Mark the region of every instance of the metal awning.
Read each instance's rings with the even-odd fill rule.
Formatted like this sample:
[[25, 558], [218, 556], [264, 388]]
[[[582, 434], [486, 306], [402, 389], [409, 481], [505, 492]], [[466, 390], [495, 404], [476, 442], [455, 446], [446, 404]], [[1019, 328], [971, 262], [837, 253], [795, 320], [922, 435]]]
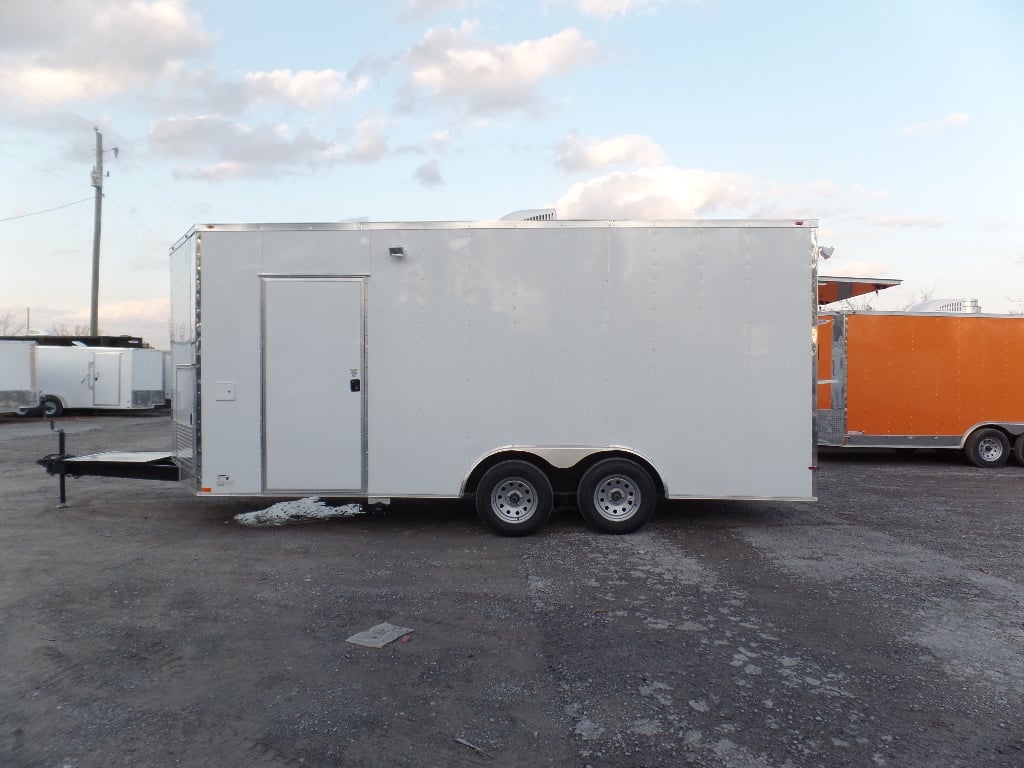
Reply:
[[817, 297], [819, 305], [824, 305], [848, 299], [900, 285], [903, 281], [899, 279], [854, 277], [818, 276]]

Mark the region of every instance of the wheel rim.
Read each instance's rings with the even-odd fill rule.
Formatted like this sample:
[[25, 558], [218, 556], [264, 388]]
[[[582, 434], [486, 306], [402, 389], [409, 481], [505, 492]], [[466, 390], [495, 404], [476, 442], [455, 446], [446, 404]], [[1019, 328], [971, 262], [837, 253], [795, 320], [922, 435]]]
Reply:
[[524, 522], [534, 515], [538, 507], [538, 496], [537, 491], [533, 484], [523, 478], [517, 477], [512, 477], [504, 480], [495, 487], [491, 495], [491, 509], [498, 518], [507, 523], [515, 524]]
[[57, 405], [54, 401], [50, 400], [46, 400], [44, 403], [43, 408], [44, 415], [51, 416], [55, 414], [57, 410]]
[[597, 486], [593, 495], [593, 501], [594, 507], [603, 518], [613, 521], [620, 521], [632, 517], [640, 507], [642, 499], [640, 489], [632, 479], [623, 475], [612, 475], [603, 479]]
[[989, 462], [998, 460], [1002, 457], [1003, 451], [1003, 447], [999, 440], [993, 437], [987, 437], [978, 442], [978, 455], [985, 461]]

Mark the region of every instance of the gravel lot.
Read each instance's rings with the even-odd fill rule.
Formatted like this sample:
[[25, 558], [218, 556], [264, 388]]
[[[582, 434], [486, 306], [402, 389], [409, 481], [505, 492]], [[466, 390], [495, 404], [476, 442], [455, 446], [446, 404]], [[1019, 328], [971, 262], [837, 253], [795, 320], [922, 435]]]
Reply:
[[[467, 503], [412, 504], [316, 524], [251, 529], [232, 522], [233, 515], [266, 507], [272, 501], [196, 499], [175, 483], [87, 478], [69, 481], [70, 508], [56, 509], [57, 482], [33, 462], [57, 446], [46, 422], [0, 416], [0, 764], [3, 768], [442, 766], [705, 766], [773, 768], [814, 766], [1024, 766], [1024, 467], [976, 470], [955, 455], [938, 453], [831, 455], [821, 457], [817, 503], [663, 503], [650, 526], [625, 538], [594, 534], [571, 509], [559, 512], [535, 538], [503, 539], [486, 532]], [[164, 413], [61, 418], [72, 451], [166, 449], [172, 437]], [[382, 621], [414, 629], [411, 635], [377, 650], [354, 645], [345, 639]]]

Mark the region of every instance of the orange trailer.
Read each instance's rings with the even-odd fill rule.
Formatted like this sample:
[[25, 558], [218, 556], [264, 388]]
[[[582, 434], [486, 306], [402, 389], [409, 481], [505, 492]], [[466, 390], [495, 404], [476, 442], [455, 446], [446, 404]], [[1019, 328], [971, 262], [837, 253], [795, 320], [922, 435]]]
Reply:
[[828, 446], [961, 449], [976, 467], [1002, 466], [1011, 454], [1024, 465], [1024, 400], [1020, 388], [1024, 378], [1024, 317], [997, 315], [897, 312], [831, 312], [818, 314], [818, 444]]

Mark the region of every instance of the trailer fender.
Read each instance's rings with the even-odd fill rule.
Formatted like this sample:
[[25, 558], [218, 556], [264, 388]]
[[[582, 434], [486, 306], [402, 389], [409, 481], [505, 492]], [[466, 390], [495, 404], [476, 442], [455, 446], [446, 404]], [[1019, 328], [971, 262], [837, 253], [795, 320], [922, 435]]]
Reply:
[[665, 495], [664, 483], [653, 463], [643, 454], [633, 449], [621, 446], [582, 447], [578, 446], [521, 446], [511, 445], [497, 448], [479, 457], [467, 471], [460, 488], [460, 496], [474, 492], [479, 480], [488, 469], [502, 461], [517, 459], [525, 460], [534, 464], [551, 477], [556, 491], [570, 490], [574, 493], [580, 477], [589, 467], [603, 459], [619, 457], [634, 461], [649, 473], [660, 495]]
[[969, 427], [962, 435], [958, 447], [962, 449], [966, 446], [968, 440], [976, 431], [986, 428], [994, 428], [1005, 432], [1008, 438], [1013, 443], [1014, 439], [1024, 434], [1024, 422], [1012, 422], [991, 421], [987, 422], [978, 422]]

